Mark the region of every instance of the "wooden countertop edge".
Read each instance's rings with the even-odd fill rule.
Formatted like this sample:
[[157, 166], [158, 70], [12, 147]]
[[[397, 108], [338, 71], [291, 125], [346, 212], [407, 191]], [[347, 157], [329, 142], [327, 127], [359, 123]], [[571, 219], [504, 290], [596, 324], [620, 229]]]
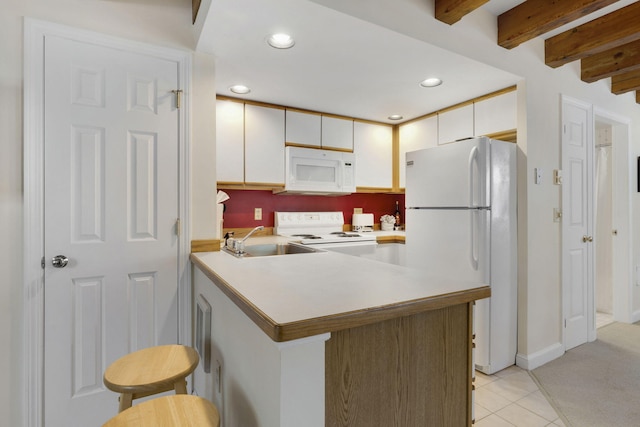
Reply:
[[405, 236], [399, 235], [391, 235], [387, 236], [377, 236], [376, 239], [377, 243], [382, 243], [380, 244], [389, 243], [405, 243]]
[[283, 342], [356, 327], [391, 319], [469, 302], [490, 297], [491, 291], [489, 286], [482, 286], [468, 290], [408, 301], [403, 303], [393, 304], [327, 316], [313, 318], [282, 324], [277, 323], [240, 294], [235, 289], [222, 279], [197, 257], [191, 256], [191, 261], [264, 332], [274, 341]]

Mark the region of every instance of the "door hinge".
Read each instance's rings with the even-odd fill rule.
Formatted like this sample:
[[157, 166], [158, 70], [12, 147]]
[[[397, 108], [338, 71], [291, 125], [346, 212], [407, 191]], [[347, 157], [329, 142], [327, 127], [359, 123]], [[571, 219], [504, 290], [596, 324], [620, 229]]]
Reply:
[[566, 328], [567, 324], [567, 322], [565, 318], [564, 320], [564, 328]]
[[44, 255], [41, 259], [41, 268], [44, 269], [45, 269], [45, 259]]
[[180, 218], [177, 218], [176, 220], [175, 227], [175, 231], [177, 236], [180, 237], [181, 233], [181, 222]]
[[176, 95], [176, 108], [179, 109], [181, 108], [181, 104], [182, 96], [183, 91], [179, 89], [170, 91]]

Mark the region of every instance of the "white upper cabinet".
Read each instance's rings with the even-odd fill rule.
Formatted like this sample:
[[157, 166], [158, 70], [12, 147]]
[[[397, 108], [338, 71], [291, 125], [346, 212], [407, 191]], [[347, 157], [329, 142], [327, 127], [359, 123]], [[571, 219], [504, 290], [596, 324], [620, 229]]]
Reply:
[[404, 189], [406, 180], [405, 168], [406, 168], [405, 158], [406, 152], [437, 146], [438, 142], [438, 117], [436, 115], [399, 126], [399, 187]]
[[457, 108], [438, 114], [438, 144], [443, 144], [474, 136], [474, 107], [472, 103], [459, 108]]
[[380, 125], [360, 122], [353, 122], [354, 148], [354, 152], [356, 156], [356, 187], [392, 188], [392, 149], [393, 145], [392, 128], [391, 126]]
[[273, 184], [284, 185], [285, 161], [285, 111], [281, 109], [258, 106], [247, 104], [245, 108], [245, 182], [250, 183]]
[[512, 91], [507, 93], [480, 101], [475, 103], [474, 113], [475, 119], [475, 135], [481, 136], [495, 133], [512, 130], [517, 128], [517, 106], [516, 91]]
[[352, 120], [336, 118], [332, 117], [322, 116], [321, 143], [322, 148], [331, 148], [352, 151], [354, 148], [354, 121]]
[[317, 147], [321, 148], [321, 115], [317, 114], [306, 113], [290, 110], [286, 110], [286, 142], [291, 143]]
[[216, 172], [218, 181], [244, 183], [244, 104], [236, 102], [224, 100], [216, 100]]

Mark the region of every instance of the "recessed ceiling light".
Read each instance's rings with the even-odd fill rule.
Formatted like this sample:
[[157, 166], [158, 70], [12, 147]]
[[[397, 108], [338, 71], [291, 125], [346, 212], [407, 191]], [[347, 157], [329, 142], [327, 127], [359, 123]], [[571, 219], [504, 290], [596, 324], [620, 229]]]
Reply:
[[290, 35], [283, 33], [276, 33], [278, 34], [273, 34], [267, 38], [268, 44], [273, 47], [279, 49], [287, 49], [293, 47], [295, 43], [294, 39]]
[[428, 78], [420, 82], [420, 86], [425, 87], [434, 87], [438, 86], [442, 84], [442, 80], [438, 78]]
[[400, 120], [404, 117], [401, 115], [396, 114], [388, 116], [388, 119], [391, 120]]
[[246, 94], [252, 91], [251, 90], [248, 86], [237, 84], [239, 85], [234, 85], [230, 87], [229, 88], [230, 91], [237, 94]]

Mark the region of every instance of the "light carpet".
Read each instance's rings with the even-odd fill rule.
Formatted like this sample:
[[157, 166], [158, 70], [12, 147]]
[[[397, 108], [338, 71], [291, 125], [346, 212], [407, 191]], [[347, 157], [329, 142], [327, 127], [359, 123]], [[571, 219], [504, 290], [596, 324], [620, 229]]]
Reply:
[[574, 427], [623, 427], [640, 425], [640, 328], [639, 324], [625, 324], [616, 322], [597, 330], [597, 340], [572, 349], [559, 358], [531, 371], [534, 378], [565, 422]]

